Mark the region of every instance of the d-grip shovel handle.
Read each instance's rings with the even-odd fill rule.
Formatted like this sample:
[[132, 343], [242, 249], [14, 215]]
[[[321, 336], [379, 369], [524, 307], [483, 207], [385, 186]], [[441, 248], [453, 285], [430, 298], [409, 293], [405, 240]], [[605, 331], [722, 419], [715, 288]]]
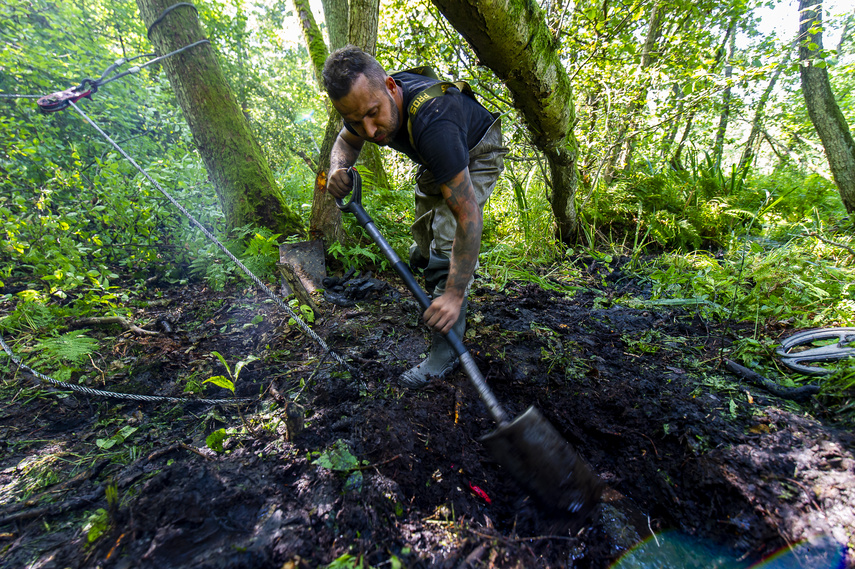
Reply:
[[[379, 231], [371, 218], [362, 206], [361, 178], [358, 172], [352, 167], [347, 171], [353, 182], [351, 198], [346, 205], [341, 199], [336, 198], [336, 204], [340, 210], [354, 214], [358, 222], [370, 235], [415, 297], [422, 309], [426, 310], [430, 305], [431, 301], [427, 294], [422, 290], [409, 268], [401, 259]], [[462, 366], [475, 387], [491, 415], [500, 426], [508, 423], [508, 417], [487, 385], [473, 358], [458, 336], [452, 329], [445, 336], [459, 358]]]

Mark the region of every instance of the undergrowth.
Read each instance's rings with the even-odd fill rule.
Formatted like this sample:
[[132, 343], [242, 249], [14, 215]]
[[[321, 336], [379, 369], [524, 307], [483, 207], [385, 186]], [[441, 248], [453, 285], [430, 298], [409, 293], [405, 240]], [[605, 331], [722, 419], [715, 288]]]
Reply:
[[[511, 282], [530, 282], [567, 296], [584, 287], [576, 260], [581, 256], [606, 264], [618, 258], [630, 258], [622, 270], [649, 284], [649, 298], [625, 302], [686, 302], [707, 319], [753, 323], [751, 338], [736, 339], [734, 352], [765, 372], [776, 372], [768, 330], [852, 325], [855, 320], [855, 296], [851, 228], [833, 184], [822, 177], [783, 168], [768, 175], [744, 179], [740, 173], [722, 171], [702, 155], [682, 171], [639, 168], [608, 185], [579, 192], [581, 242], [570, 249], [555, 238], [548, 189], [536, 163], [510, 163], [486, 207], [478, 285], [502, 290]], [[3, 117], [2, 131], [16, 133], [4, 142], [9, 175], [0, 184], [0, 232], [4, 237], [0, 274], [5, 312], [0, 329], [19, 337], [50, 371], [69, 378], [87, 364], [51, 351], [50, 342], [61, 338], [83, 345], [86, 336], [62, 328], [72, 316], [130, 316], [129, 302], [153, 283], [178, 285], [203, 278], [213, 291], [248, 280], [218, 247], [183, 219], [139, 174], [110, 151], [81, 153], [74, 146], [67, 155], [41, 145], [55, 127], [42, 117], [25, 113], [20, 119]], [[148, 172], [165, 186], [251, 270], [264, 280], [275, 283], [280, 237], [253, 225], [226, 231], [225, 222], [200, 160], [187, 150], [191, 140], [185, 126], [178, 126], [171, 144], [157, 150], [161, 159], [147, 165]], [[411, 241], [413, 169], [399, 158], [388, 159], [388, 186], [362, 166], [364, 205], [382, 234], [406, 262]], [[346, 269], [384, 271], [390, 268], [378, 248], [350, 214], [342, 218], [349, 241], [328, 247], [329, 258]], [[289, 167], [284, 182], [296, 208], [308, 214], [307, 171]], [[850, 380], [838, 379], [826, 391], [846, 406], [852, 389]], [[165, 94], [151, 91], [158, 104], [165, 104]], [[25, 162], [24, 157], [40, 156], [37, 166]]]

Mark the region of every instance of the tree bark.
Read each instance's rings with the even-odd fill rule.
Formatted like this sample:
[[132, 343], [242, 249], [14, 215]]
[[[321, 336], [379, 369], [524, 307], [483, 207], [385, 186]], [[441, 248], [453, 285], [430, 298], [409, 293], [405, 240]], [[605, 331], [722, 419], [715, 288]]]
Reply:
[[[289, 208], [276, 184], [265, 156], [226, 81], [211, 45], [203, 44], [166, 59], [163, 65], [212, 182], [229, 226], [233, 228], [253, 222], [281, 235], [303, 235], [304, 230], [301, 218]], [[151, 41], [158, 52], [164, 54], [203, 39], [204, 35], [195, 9], [182, 5], [168, 12], [151, 30]], [[136, 0], [145, 25], [150, 27], [166, 8], [174, 4], [171, 0]]]
[[464, 2], [457, 0], [432, 0], [446, 18], [470, 44], [483, 64], [489, 67], [505, 82], [513, 97], [515, 107], [523, 114], [534, 145], [546, 156], [550, 169], [551, 186], [550, 203], [556, 220], [558, 238], [569, 243], [578, 237], [578, 218], [574, 201], [578, 184], [577, 165], [578, 146], [572, 130], [575, 119], [575, 111], [570, 80], [557, 53], [552, 35], [537, 4], [528, 0], [471, 0]]
[[332, 51], [344, 46], [348, 42], [349, 20], [349, 7], [348, 0], [322, 0], [322, 2], [329, 39], [329, 46]]
[[[312, 12], [309, 0], [293, 0], [296, 12], [301, 22], [301, 26], [316, 80], [319, 86], [322, 85], [322, 72], [325, 61], [330, 54], [320, 29], [317, 25]], [[324, 5], [328, 28], [331, 34], [333, 29], [339, 29], [341, 24], [330, 24], [330, 19], [341, 18], [337, 10], [330, 9], [327, 14], [327, 3], [333, 0], [326, 0]], [[345, 1], [345, 10], [344, 14], [345, 26], [347, 17]]]
[[821, 58], [822, 46], [821, 20], [822, 12], [822, 0], [799, 0], [800, 18], [799, 36], [801, 41], [800, 52], [800, 71], [802, 88], [809, 116], [822, 142], [832, 175], [840, 193], [844, 206], [849, 214], [855, 213], [855, 142], [849, 127], [834, 98], [824, 60]]
[[684, 101], [684, 95], [682, 89], [679, 84], [675, 82], [672, 86], [671, 90], [672, 108], [676, 111], [674, 119], [670, 121], [671, 124], [663, 137], [661, 145], [660, 155], [663, 160], [667, 159], [671, 152], [672, 147], [676, 138], [683, 115]]

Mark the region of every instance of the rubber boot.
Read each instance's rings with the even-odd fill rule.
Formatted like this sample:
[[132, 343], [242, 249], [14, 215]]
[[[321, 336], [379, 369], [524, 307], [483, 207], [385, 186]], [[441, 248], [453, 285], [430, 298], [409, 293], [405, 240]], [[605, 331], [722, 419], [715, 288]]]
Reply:
[[[431, 378], [435, 377], [441, 379], [448, 375], [458, 363], [458, 357], [444, 335], [433, 331], [431, 337], [431, 346], [428, 358], [416, 366], [403, 373], [399, 381], [402, 386], [413, 389], [419, 389], [425, 386]], [[468, 301], [464, 300], [461, 309], [459, 318], [452, 328], [457, 334], [461, 340], [465, 331], [466, 321], [466, 316]]]

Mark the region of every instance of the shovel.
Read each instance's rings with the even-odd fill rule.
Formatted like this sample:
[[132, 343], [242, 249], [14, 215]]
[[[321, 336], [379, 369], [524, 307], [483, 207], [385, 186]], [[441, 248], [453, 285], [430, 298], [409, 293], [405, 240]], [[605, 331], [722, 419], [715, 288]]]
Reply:
[[[446, 338], [458, 356], [462, 366], [499, 428], [481, 439], [499, 464], [506, 468], [527, 492], [549, 511], [571, 521], [581, 522], [597, 504], [602, 490], [602, 484], [577, 454], [573, 448], [543, 416], [533, 407], [511, 421], [488, 386], [473, 358], [454, 331], [448, 331]], [[336, 198], [338, 209], [354, 214], [358, 222], [369, 234], [390, 262], [425, 311], [432, 302], [418, 284], [410, 269], [399, 257], [379, 231], [361, 204], [361, 177], [352, 167], [349, 172], [353, 181], [352, 197], [346, 205]]]

